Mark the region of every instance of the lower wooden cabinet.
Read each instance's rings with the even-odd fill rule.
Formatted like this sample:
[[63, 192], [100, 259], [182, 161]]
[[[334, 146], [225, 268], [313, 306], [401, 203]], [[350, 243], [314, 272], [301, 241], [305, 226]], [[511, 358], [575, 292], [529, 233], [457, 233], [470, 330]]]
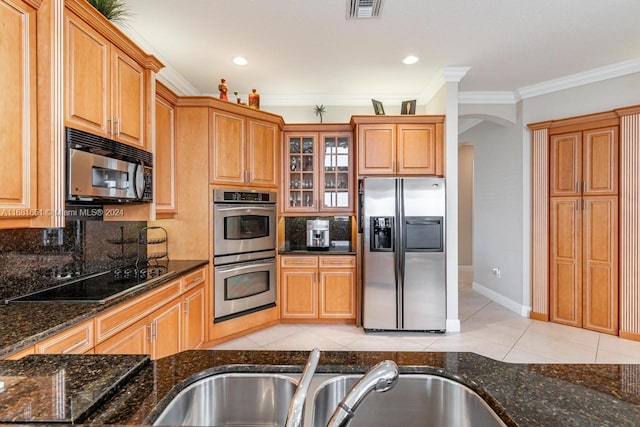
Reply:
[[281, 319], [314, 319], [355, 320], [356, 314], [356, 263], [355, 256], [331, 255], [333, 256], [281, 256], [280, 262], [281, 308]]
[[81, 324], [68, 329], [52, 337], [42, 341], [35, 346], [35, 354], [80, 354], [93, 351], [94, 345], [94, 327], [92, 319]]
[[205, 323], [206, 319], [205, 290], [204, 282], [203, 282], [195, 288], [191, 290], [182, 297], [182, 341], [181, 350], [199, 349], [205, 343]]
[[149, 331], [150, 327], [146, 318], [128, 327], [110, 338], [95, 346], [95, 354], [150, 354], [150, 348]]

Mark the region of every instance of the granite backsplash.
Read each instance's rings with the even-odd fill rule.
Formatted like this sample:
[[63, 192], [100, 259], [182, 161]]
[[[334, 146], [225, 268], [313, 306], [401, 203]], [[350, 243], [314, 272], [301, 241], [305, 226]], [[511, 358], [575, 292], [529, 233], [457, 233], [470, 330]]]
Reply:
[[50, 287], [74, 277], [86, 275], [111, 269], [119, 266], [134, 264], [137, 253], [137, 239], [139, 231], [146, 226], [146, 222], [111, 222], [77, 220], [68, 222], [65, 228], [57, 229], [18, 229], [0, 230], [0, 301]]
[[306, 220], [325, 219], [329, 219], [329, 233], [330, 241], [346, 241], [351, 242], [352, 234], [352, 222], [350, 217], [337, 216], [335, 217], [312, 217], [285, 217], [285, 245], [290, 245], [291, 247], [306, 246]]

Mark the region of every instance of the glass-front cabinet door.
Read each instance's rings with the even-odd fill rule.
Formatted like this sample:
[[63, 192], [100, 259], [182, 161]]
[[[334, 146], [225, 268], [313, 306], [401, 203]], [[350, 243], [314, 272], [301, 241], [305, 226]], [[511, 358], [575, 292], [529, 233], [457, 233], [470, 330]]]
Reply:
[[352, 211], [352, 182], [353, 178], [352, 173], [352, 137], [351, 133], [345, 133], [343, 134], [320, 134], [320, 148], [321, 164], [320, 169], [321, 174], [320, 179], [320, 210], [325, 211], [333, 211], [348, 212]]
[[284, 184], [286, 190], [283, 194], [283, 213], [316, 213], [327, 212], [343, 214], [347, 215], [353, 213], [353, 194], [352, 190], [353, 174], [353, 157], [352, 132], [340, 131], [331, 132], [291, 131], [284, 134], [285, 143], [283, 168]]
[[285, 183], [287, 191], [285, 203], [287, 212], [302, 212], [317, 211], [318, 207], [317, 200], [317, 174], [318, 170], [317, 165], [317, 135], [314, 133], [290, 135], [286, 135], [286, 152], [285, 165], [286, 169], [285, 176]]

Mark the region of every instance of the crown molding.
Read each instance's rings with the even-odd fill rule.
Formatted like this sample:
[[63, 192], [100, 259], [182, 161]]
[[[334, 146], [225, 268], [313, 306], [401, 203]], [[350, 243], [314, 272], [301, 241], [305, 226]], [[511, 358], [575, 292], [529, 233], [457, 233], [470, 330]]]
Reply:
[[517, 101], [572, 88], [580, 86], [640, 72], [640, 58], [637, 58], [586, 71], [539, 83], [519, 88], [515, 91]]
[[174, 91], [177, 95], [186, 96], [195, 96], [200, 95], [196, 88], [192, 85], [173, 67], [169, 63], [151, 44], [138, 33], [125, 23], [121, 24], [116, 24], [116, 26], [141, 48], [146, 52], [151, 54], [163, 63], [164, 67], [158, 72], [157, 77], [160, 81]]
[[443, 67], [442, 71], [442, 75], [446, 83], [459, 83], [466, 75], [471, 68], [472, 67], [464, 67], [460, 66], [458, 67]]

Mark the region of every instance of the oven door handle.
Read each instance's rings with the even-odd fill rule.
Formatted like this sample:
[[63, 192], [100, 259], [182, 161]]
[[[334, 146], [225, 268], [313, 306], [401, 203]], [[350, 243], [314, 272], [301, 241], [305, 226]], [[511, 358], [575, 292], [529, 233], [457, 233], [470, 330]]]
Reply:
[[249, 269], [253, 269], [257, 267], [270, 267], [276, 263], [273, 261], [269, 261], [265, 262], [253, 263], [234, 267], [236, 266], [227, 266], [215, 267], [215, 270], [222, 272], [229, 272], [242, 270]]
[[242, 210], [245, 211], [256, 210], [271, 211], [275, 211], [275, 206], [273, 207], [264, 207], [254, 206], [250, 207], [244, 206], [239, 207], [216, 208], [215, 210], [219, 212], [230, 211]]

